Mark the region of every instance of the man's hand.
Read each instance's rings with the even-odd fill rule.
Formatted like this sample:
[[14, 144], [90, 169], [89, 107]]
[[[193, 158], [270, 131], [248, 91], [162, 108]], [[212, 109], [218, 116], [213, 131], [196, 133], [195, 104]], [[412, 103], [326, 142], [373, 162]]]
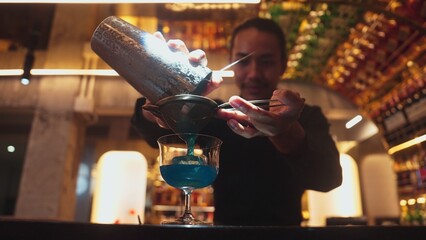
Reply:
[[[184, 42], [178, 39], [172, 39], [166, 42], [172, 51], [181, 52], [188, 56], [188, 60], [196, 64], [200, 64], [203, 66], [207, 66], [208, 61], [206, 55], [204, 51], [200, 49], [195, 50], [190, 52]], [[202, 95], [207, 95], [219, 86], [223, 80], [222, 77], [215, 74], [213, 74], [212, 78], [209, 82], [206, 89], [205, 93]], [[153, 122], [155, 122], [161, 127], [165, 128], [169, 128], [165, 122], [161, 118], [146, 110], [142, 110], [145, 118]], [[166, 41], [163, 35], [159, 32], [155, 32], [153, 35], [161, 40]], [[148, 100], [145, 104], [152, 104]]]
[[269, 137], [276, 147], [284, 153], [292, 152], [305, 137], [305, 133], [298, 120], [303, 109], [305, 100], [301, 98], [299, 93], [288, 90], [275, 90], [270, 100], [277, 100], [285, 106], [272, 107], [268, 110], [254, 105], [240, 97], [234, 96], [229, 99], [230, 105], [239, 111], [222, 109], [218, 110], [217, 117], [227, 120], [228, 125], [235, 133], [247, 138], [252, 138], [258, 136], [265, 136]]
[[[187, 47], [185, 43], [181, 40], [177, 39], [171, 39], [166, 42], [172, 51], [178, 51], [183, 53], [187, 55], [189, 60], [193, 63], [202, 65], [202, 66], [206, 67], [208, 62], [206, 54], [203, 50], [199, 49], [190, 52]], [[217, 88], [221, 84], [223, 80], [221, 76], [217, 74], [213, 74], [212, 77], [208, 83], [206, 90], [202, 95], [206, 95], [210, 93]], [[160, 39], [164, 41], [166, 41], [163, 35], [159, 32], [155, 32], [153, 35]]]

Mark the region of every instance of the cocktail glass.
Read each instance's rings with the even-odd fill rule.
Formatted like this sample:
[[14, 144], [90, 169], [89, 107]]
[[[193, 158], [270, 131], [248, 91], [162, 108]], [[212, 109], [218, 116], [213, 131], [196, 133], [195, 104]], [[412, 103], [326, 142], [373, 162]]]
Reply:
[[212, 184], [216, 178], [219, 168], [219, 154], [222, 141], [216, 137], [200, 134], [180, 133], [178, 134], [172, 134], [163, 136], [158, 139], [158, 143], [160, 152], [160, 173], [166, 183], [183, 191], [184, 195], [184, 210], [182, 216], [176, 219], [162, 222], [162, 224], [195, 225], [203, 225], [210, 224], [194, 218], [191, 209], [191, 194], [194, 189], [198, 189], [206, 187]]

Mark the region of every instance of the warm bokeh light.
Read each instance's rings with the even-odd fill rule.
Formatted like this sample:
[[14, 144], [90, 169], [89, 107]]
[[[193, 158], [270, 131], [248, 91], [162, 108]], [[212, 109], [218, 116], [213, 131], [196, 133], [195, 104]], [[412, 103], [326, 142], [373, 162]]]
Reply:
[[329, 192], [325, 193], [308, 190], [308, 203], [310, 215], [309, 224], [311, 226], [325, 226], [326, 218], [331, 217], [359, 217], [363, 214], [362, 210], [360, 186], [358, 167], [354, 159], [350, 156], [346, 154], [341, 154], [340, 159], [340, 163], [342, 167], [343, 181], [341, 186]]
[[75, 3], [91, 3], [89, 4], [98, 3], [112, 4], [115, 3], [170, 3], [239, 3], [256, 4], [260, 3], [260, 0], [6, 0], [2, 3]]
[[388, 154], [391, 155], [397, 152], [407, 148], [423, 142], [426, 141], [426, 134], [425, 134], [421, 136], [420, 136], [405, 142], [400, 144], [393, 147], [388, 150]]
[[412, 205], [416, 204], [416, 199], [410, 198], [412, 199], [408, 199], [407, 203], [408, 201], [408, 205]]
[[141, 153], [133, 151], [110, 151], [103, 154], [100, 159], [96, 168], [95, 185], [92, 208], [91, 221], [95, 223], [138, 224], [138, 216], [143, 223], [144, 219], [144, 214], [146, 195], [147, 173], [147, 162], [145, 158]]

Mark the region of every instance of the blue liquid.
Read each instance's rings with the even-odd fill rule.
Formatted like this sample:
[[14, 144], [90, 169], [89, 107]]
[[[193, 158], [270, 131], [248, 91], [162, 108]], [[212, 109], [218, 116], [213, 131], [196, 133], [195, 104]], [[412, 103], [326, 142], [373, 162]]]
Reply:
[[193, 134], [195, 135], [189, 135], [187, 139], [186, 140], [188, 152], [187, 153], [188, 156], [193, 156], [194, 154], [195, 140], [196, 142], [197, 135]]
[[191, 165], [181, 164], [176, 164], [172, 165], [166, 165], [160, 166], [160, 171], [162, 176], [167, 183], [172, 186], [176, 188], [190, 188], [194, 189], [207, 187], [214, 181], [217, 175], [217, 171], [215, 167], [203, 165], [197, 165], [189, 164]]

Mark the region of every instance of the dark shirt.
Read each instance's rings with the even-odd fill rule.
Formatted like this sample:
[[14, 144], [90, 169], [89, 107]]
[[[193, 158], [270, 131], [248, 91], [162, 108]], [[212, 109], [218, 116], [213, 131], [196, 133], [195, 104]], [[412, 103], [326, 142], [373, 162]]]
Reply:
[[[224, 120], [218, 119], [212, 119], [209, 123], [200, 133], [215, 136], [223, 141], [220, 152], [219, 174], [214, 184], [214, 197], [215, 207], [214, 220], [217, 225], [300, 225], [301, 219], [301, 197], [304, 191], [308, 189], [320, 191], [328, 191], [340, 185], [342, 180], [341, 169], [339, 162], [339, 154], [332, 138], [329, 133], [329, 125], [320, 108], [315, 106], [306, 105], [299, 120], [306, 133], [304, 150], [297, 156], [286, 156], [278, 152], [267, 137], [255, 137], [251, 139], [247, 139], [236, 134], [229, 128]], [[144, 99], [139, 99], [136, 104], [132, 124], [149, 144], [154, 147], [158, 147], [156, 141], [160, 136], [171, 133], [171, 131], [162, 129], [155, 124], [143, 118], [141, 107], [144, 103]]]

